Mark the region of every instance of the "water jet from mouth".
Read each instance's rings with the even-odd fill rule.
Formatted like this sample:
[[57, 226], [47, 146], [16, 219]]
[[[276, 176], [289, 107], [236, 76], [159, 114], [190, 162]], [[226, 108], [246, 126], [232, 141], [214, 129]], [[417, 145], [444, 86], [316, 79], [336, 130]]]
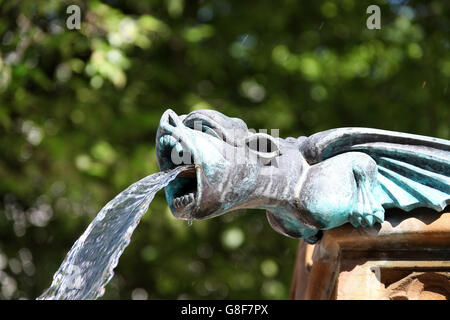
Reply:
[[192, 177], [192, 171], [196, 172], [193, 165], [188, 166], [180, 166], [173, 169], [153, 174], [146, 177], [133, 184], [119, 194], [105, 206], [101, 210], [85, 231], [72, 247], [58, 270], [55, 274], [51, 285], [37, 300], [57, 300], [61, 299], [68, 300], [96, 299], [104, 295], [104, 288], [114, 275], [113, 269], [117, 266], [119, 259], [129, 242], [133, 232], [150, 205], [157, 191], [165, 187], [179, 175], [183, 174]]

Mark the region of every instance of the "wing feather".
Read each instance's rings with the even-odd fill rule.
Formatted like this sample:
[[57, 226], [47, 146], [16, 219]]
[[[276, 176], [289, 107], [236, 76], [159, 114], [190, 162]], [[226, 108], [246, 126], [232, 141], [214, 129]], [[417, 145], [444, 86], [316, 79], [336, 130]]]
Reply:
[[317, 133], [305, 140], [301, 147], [302, 152], [309, 164], [315, 164], [341, 153], [354, 151], [363, 152], [369, 155], [376, 161], [378, 168], [378, 178], [379, 186], [374, 193], [375, 198], [386, 208], [395, 207], [408, 211], [418, 207], [428, 207], [440, 211], [450, 204], [450, 141], [441, 139], [405, 133], [401, 133], [377, 129], [361, 128], [340, 128]]

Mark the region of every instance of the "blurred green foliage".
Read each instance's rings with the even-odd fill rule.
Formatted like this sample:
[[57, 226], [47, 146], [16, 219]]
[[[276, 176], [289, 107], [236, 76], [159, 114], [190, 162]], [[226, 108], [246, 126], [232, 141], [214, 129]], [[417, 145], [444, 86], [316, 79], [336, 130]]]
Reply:
[[[14, 0], [0, 2], [0, 286], [0, 299], [35, 298], [45, 289], [71, 246], [103, 205], [131, 183], [157, 170], [154, 147], [156, 129], [162, 112], [169, 107], [182, 114], [201, 108], [212, 108], [244, 119], [250, 128], [280, 129], [281, 137], [307, 135], [333, 127], [363, 126], [422, 134], [449, 139], [450, 15], [448, 1], [356, 0], [299, 1], [153, 0], [106, 1]], [[182, 298], [287, 298], [298, 241], [277, 234], [269, 227], [263, 212], [249, 210], [228, 214], [216, 219], [196, 222], [191, 226], [172, 217], [161, 191], [135, 232], [116, 269], [116, 275], [107, 287], [105, 298], [139, 299]], [[368, 30], [366, 9], [369, 4], [379, 4], [382, 17], [381, 30]], [[68, 30], [66, 7], [79, 4], [82, 14], [81, 30]]]

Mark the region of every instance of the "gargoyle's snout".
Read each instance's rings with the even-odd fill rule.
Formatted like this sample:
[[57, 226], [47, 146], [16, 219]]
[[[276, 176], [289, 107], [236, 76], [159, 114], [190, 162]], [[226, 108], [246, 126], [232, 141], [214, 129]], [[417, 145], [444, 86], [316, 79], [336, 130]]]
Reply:
[[173, 134], [175, 130], [175, 128], [182, 126], [182, 120], [175, 112], [170, 109], [167, 109], [161, 117], [157, 136], [161, 136], [165, 134]]
[[192, 148], [186, 138], [186, 128], [182, 121], [186, 116], [179, 116], [173, 111], [169, 109], [162, 115], [157, 133], [156, 140], [157, 158], [158, 164], [161, 170], [166, 170], [171, 169], [179, 165], [185, 165], [194, 164]]
[[[211, 218], [229, 211], [245, 202], [250, 189], [254, 188], [255, 183], [260, 167], [265, 165], [258, 162], [249, 169], [248, 162], [238, 162], [245, 164], [234, 170], [232, 163], [239, 161], [244, 161], [252, 146], [257, 147], [255, 152], [260, 153], [257, 148], [265, 136], [257, 134], [247, 140], [249, 134], [245, 124], [240, 120], [229, 118], [216, 111], [210, 110], [197, 110], [185, 115], [178, 116], [173, 110], [167, 110], [161, 118], [157, 134], [156, 152], [159, 168], [163, 171], [170, 170], [178, 166], [188, 166], [185, 171], [165, 187], [166, 198], [172, 213], [177, 218], [190, 220]], [[277, 149], [270, 148], [267, 153], [271, 158]], [[228, 201], [223, 200], [226, 195]]]
[[190, 166], [188, 170], [183, 172], [165, 188], [166, 198], [173, 214], [180, 219], [191, 219], [193, 213], [197, 205], [199, 185], [198, 180], [198, 167], [194, 165], [194, 158], [192, 142], [187, 139], [186, 128], [182, 121], [185, 116], [179, 116], [173, 111], [169, 109], [162, 115], [158, 129], [156, 140], [156, 152], [158, 165], [161, 170], [169, 170], [179, 166]]

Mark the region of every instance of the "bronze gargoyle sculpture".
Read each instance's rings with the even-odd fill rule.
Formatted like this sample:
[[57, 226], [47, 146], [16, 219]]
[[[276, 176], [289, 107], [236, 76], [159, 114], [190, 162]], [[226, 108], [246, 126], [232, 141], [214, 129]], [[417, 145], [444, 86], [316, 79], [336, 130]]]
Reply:
[[384, 221], [385, 208], [398, 208], [408, 211], [418, 207], [426, 207], [441, 211], [450, 203], [450, 141], [436, 138], [369, 128], [345, 128], [333, 129], [317, 133], [309, 137], [289, 138], [283, 139], [266, 134], [250, 131], [241, 119], [231, 118], [212, 110], [201, 110], [178, 116], [173, 110], [167, 110], [161, 118], [157, 134], [156, 147], [158, 165], [162, 171], [181, 165], [191, 165], [190, 170], [186, 170], [165, 188], [166, 198], [174, 217], [190, 220], [211, 218], [241, 208], [252, 208], [265, 209], [270, 225], [282, 234], [314, 243], [320, 238], [320, 230], [330, 229], [349, 222], [355, 226], [367, 227]]

